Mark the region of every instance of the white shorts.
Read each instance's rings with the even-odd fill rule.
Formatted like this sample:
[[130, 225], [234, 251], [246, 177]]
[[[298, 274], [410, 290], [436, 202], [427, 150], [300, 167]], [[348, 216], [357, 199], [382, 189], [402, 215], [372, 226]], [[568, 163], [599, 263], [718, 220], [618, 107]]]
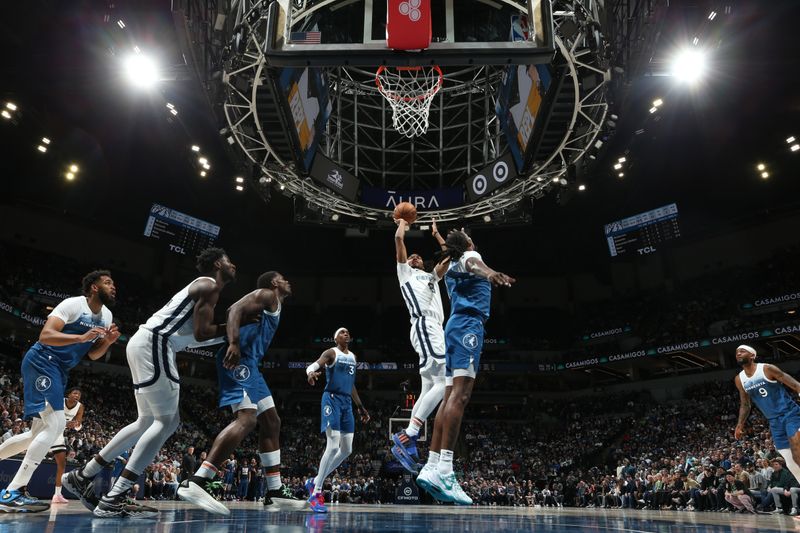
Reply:
[[240, 410], [247, 409], [256, 409], [258, 416], [269, 409], [274, 407], [274, 400], [272, 396], [268, 396], [258, 401], [257, 404], [251, 401], [246, 391], [244, 391], [242, 401], [237, 404], [231, 405], [231, 409], [235, 413]]
[[67, 448], [63, 434], [59, 436], [51, 446], [49, 450], [49, 453], [67, 452]]
[[134, 335], [130, 338], [126, 348], [127, 361], [132, 375], [134, 389], [139, 393], [158, 390], [169, 392], [176, 391], [179, 387], [180, 382], [176, 366], [175, 352], [171, 344], [162, 336], [140, 327]]
[[420, 360], [420, 371], [428, 365], [428, 361], [432, 359], [440, 360], [444, 364], [446, 350], [444, 332], [442, 325], [436, 320], [430, 317], [423, 316], [412, 321], [410, 332], [410, 341], [415, 351], [419, 354]]
[[428, 358], [428, 359], [424, 367], [420, 367], [419, 372], [420, 376], [424, 378], [430, 379], [435, 382], [444, 382], [446, 371], [446, 364], [444, 359]]

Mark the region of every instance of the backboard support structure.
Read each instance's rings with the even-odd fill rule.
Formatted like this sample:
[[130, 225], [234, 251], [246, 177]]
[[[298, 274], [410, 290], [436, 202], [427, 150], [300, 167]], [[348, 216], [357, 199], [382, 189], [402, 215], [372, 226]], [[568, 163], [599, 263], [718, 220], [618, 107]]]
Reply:
[[387, 0], [329, 0], [297, 2], [290, 0], [281, 0], [269, 4], [267, 12], [268, 22], [264, 53], [271, 66], [386, 66], [542, 64], [552, 61], [555, 48], [551, 3], [547, 0], [495, 0], [491, 2], [476, 0], [431, 0], [432, 42], [425, 50], [392, 50], [385, 39]]

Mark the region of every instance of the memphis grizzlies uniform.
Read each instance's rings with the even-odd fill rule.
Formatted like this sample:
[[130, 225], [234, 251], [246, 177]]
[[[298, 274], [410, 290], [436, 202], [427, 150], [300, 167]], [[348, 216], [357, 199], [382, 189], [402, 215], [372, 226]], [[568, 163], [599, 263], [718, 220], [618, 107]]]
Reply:
[[775, 448], [779, 450], [790, 448], [789, 437], [794, 435], [800, 428], [800, 408], [787, 391], [781, 382], [774, 380], [769, 380], [764, 373], [764, 363], [756, 363], [756, 370], [752, 376], [748, 377], [743, 369], [739, 374], [740, 380], [744, 389], [749, 395], [751, 399], [768, 420]]
[[279, 325], [281, 309], [280, 303], [276, 312], [262, 311], [259, 323], [249, 324], [240, 328], [239, 341], [241, 358], [238, 365], [232, 370], [224, 368], [223, 363], [227, 350], [227, 344], [218, 351], [216, 358], [217, 371], [220, 394], [219, 407], [233, 406], [234, 410], [245, 408], [257, 408], [258, 414], [274, 406], [271, 393], [260, 371], [259, 366]]
[[398, 279], [402, 295], [409, 312], [411, 323], [410, 337], [412, 345], [419, 356], [420, 370], [426, 369], [435, 362], [444, 363], [445, 343], [443, 328], [444, 314], [438, 285], [439, 279], [434, 272], [430, 273], [410, 267], [407, 263], [397, 263], [397, 270]]
[[[67, 374], [92, 348], [95, 341], [61, 346], [52, 346], [36, 342], [27, 352], [22, 363], [22, 370], [24, 393], [24, 418], [28, 419], [45, 410], [48, 404], [54, 411], [64, 410], [64, 396]], [[81, 335], [96, 327], [107, 328], [112, 325], [112, 312], [103, 305], [99, 313], [93, 314], [84, 295], [65, 299], [55, 307], [48, 317], [56, 316], [64, 322], [63, 333]]]
[[[67, 423], [73, 420], [77, 415], [81, 406], [81, 402], [76, 402], [76, 405], [72, 408], [68, 408], [65, 401], [64, 410], [64, 414]], [[67, 448], [63, 433], [62, 433], [51, 447], [49, 451], [51, 453], [66, 452]], [[81, 430], [80, 425], [74, 429]]]
[[355, 427], [352, 406], [352, 390], [354, 385], [357, 365], [355, 356], [352, 352], [344, 353], [338, 347], [334, 347], [335, 359], [333, 363], [325, 366], [326, 376], [326, 386], [324, 390], [321, 405], [321, 432], [325, 432], [327, 428], [345, 433], [353, 433]]
[[478, 368], [484, 337], [484, 324], [489, 319], [492, 287], [488, 280], [466, 271], [466, 261], [470, 258], [481, 259], [480, 253], [473, 251], [466, 251], [458, 261], [452, 261], [445, 276], [445, 280], [451, 303], [451, 313], [445, 329], [446, 347], [447, 345], [446, 360], [448, 385], [452, 384], [451, 380], [455, 370], [468, 370], [464, 375], [474, 376]]

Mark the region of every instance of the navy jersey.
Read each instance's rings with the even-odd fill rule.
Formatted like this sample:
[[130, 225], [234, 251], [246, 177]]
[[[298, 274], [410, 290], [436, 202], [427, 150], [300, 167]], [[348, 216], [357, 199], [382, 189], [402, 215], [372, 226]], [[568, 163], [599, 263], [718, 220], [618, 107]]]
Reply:
[[752, 376], [748, 377], [743, 369], [739, 374], [740, 379], [743, 387], [755, 404], [767, 419], [774, 419], [790, 413], [799, 412], [800, 408], [787, 391], [783, 384], [775, 380], [769, 380], [764, 373], [764, 363], [757, 363], [756, 370]]
[[452, 261], [445, 276], [445, 280], [451, 303], [451, 315], [462, 314], [480, 315], [485, 322], [489, 318], [492, 286], [488, 280], [468, 272], [466, 268], [466, 261], [470, 258], [481, 259], [481, 255], [474, 251], [466, 251], [458, 261]]
[[335, 354], [335, 361], [330, 365], [325, 365], [326, 377], [326, 383], [325, 392], [350, 396], [354, 385], [356, 372], [356, 362], [355, 355], [351, 352], [345, 353], [338, 349], [338, 347], [334, 347]]
[[[64, 322], [63, 333], [81, 335], [95, 327], [108, 328], [112, 323], [112, 312], [103, 305], [99, 314], [94, 314], [88, 305], [87, 298], [83, 296], [78, 296], [62, 300], [47, 317], [56, 316]], [[36, 342], [29, 350], [37, 353], [57, 363], [62, 370], [68, 370], [72, 368], [92, 349], [95, 340], [89, 342], [59, 346], [52, 346]]]

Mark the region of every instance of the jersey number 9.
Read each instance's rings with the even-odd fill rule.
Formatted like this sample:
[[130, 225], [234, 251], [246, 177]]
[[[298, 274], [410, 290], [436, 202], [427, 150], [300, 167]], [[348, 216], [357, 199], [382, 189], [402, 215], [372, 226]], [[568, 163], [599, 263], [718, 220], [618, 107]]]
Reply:
[[758, 389], [759, 394], [763, 397], [767, 397], [768, 395], [768, 391], [763, 387], [762, 387]]

